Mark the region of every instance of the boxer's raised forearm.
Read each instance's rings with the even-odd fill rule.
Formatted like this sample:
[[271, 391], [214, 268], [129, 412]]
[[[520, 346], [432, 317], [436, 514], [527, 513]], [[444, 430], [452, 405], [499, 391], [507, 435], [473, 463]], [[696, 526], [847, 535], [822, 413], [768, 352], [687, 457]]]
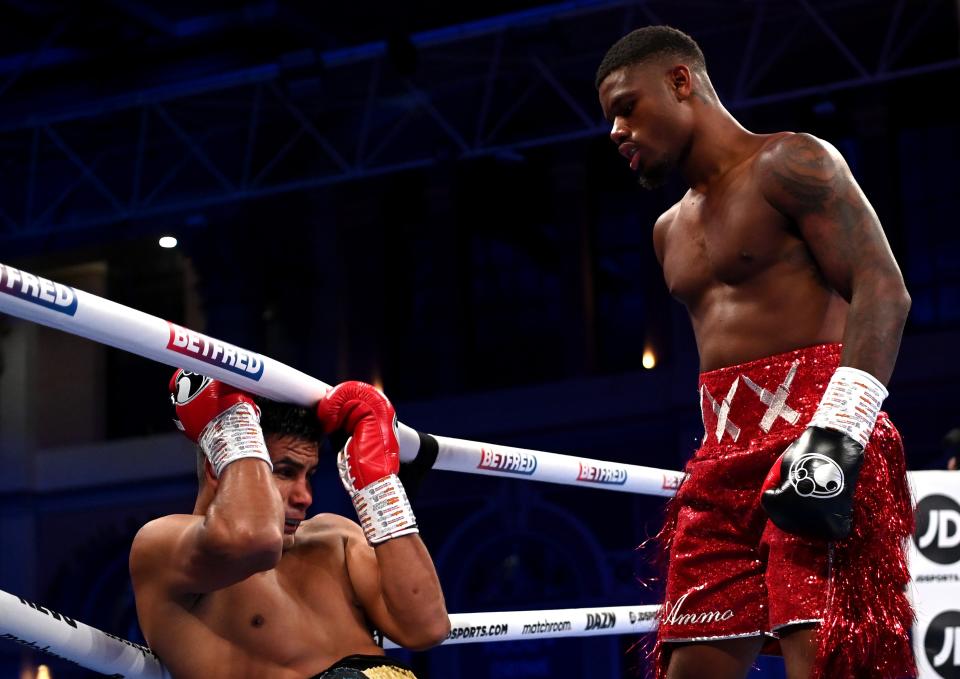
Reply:
[[198, 543], [204, 550], [236, 560], [242, 560], [246, 565], [244, 569], [256, 572], [274, 567], [282, 552], [284, 512], [280, 494], [272, 481], [269, 467], [255, 459], [241, 459], [226, 467], [220, 479], [220, 489], [207, 510]]
[[178, 426], [188, 438], [196, 443], [205, 458], [202, 484], [217, 484], [209, 504], [199, 504], [196, 513], [203, 517], [181, 546], [187, 562], [197, 571], [202, 564], [217, 571], [227, 569], [241, 579], [255, 572], [272, 568], [279, 559], [282, 549], [284, 513], [281, 498], [272, 478], [273, 465], [259, 423], [259, 410], [247, 393], [190, 371], [177, 370], [171, 379], [169, 386]]

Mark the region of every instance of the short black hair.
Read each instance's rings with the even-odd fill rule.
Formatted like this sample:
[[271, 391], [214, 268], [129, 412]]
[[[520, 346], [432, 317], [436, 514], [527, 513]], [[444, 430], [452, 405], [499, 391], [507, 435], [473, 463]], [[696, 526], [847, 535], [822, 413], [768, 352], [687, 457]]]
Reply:
[[704, 55], [696, 41], [689, 35], [675, 28], [663, 24], [636, 29], [620, 39], [609, 48], [597, 70], [595, 80], [595, 86], [598, 90], [602, 82], [610, 73], [620, 68], [642, 62], [651, 57], [667, 54], [689, 60], [691, 66], [705, 72], [706, 68]]
[[[274, 401], [256, 395], [253, 400], [261, 412], [260, 421], [261, 428], [265, 437], [271, 434], [279, 436], [288, 436], [316, 443], [319, 449], [323, 444], [326, 437], [313, 409], [298, 406]], [[205, 482], [205, 463], [206, 457], [198, 443], [196, 447], [196, 470], [198, 479], [201, 485]]]
[[260, 425], [265, 436], [271, 434], [282, 436], [289, 436], [306, 440], [321, 445], [325, 438], [324, 433], [314, 410], [291, 404], [278, 402], [261, 397], [255, 397], [254, 401], [260, 410]]

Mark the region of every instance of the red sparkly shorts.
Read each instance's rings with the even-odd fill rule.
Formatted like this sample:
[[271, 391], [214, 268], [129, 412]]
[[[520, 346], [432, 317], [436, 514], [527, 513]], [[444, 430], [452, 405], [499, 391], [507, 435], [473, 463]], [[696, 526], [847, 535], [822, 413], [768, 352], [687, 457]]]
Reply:
[[[763, 635], [776, 637], [778, 630], [796, 624], [822, 622], [827, 603], [831, 545], [783, 532], [769, 521], [760, 504], [761, 487], [769, 471], [783, 450], [801, 434], [817, 407], [830, 378], [839, 364], [841, 345], [820, 345], [705, 373], [700, 376], [700, 396], [705, 432], [703, 442], [686, 466], [687, 477], [672, 502], [669, 532], [667, 586], [658, 635], [660, 642], [714, 640]], [[870, 459], [893, 452], [903, 457], [899, 436], [883, 412], [866, 451], [857, 491], [858, 495], [890, 483], [887, 464], [872, 464]], [[884, 441], [878, 452], [877, 439]]]

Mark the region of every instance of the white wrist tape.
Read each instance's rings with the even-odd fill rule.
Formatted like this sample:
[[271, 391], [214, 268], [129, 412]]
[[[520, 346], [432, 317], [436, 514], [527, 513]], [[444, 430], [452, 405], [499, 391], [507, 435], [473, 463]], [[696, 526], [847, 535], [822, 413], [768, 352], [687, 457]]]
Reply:
[[865, 371], [848, 367], [839, 367], [832, 376], [819, 405], [808, 426], [815, 426], [838, 431], [852, 438], [865, 448], [873, 431], [883, 401], [888, 395], [887, 389], [873, 376]]
[[403, 486], [395, 474], [391, 474], [376, 481], [353, 493], [351, 497], [359, 519], [360, 524], [369, 543], [376, 544], [400, 536], [419, 532], [414, 514]]
[[266, 462], [272, 471], [273, 467], [259, 423], [259, 416], [254, 406], [245, 402], [239, 402], [210, 421], [201, 434], [199, 441], [200, 447], [214, 468], [217, 478], [221, 476], [223, 469], [232, 462], [245, 457], [253, 457], [261, 459]]

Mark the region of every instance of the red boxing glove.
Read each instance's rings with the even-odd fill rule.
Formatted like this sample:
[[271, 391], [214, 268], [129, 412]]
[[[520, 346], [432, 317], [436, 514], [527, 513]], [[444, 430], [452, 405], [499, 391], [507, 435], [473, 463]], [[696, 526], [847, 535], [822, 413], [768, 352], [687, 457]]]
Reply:
[[325, 395], [318, 404], [317, 415], [326, 432], [341, 430], [352, 437], [346, 446], [351, 459], [351, 472], [356, 490], [360, 490], [374, 481], [399, 471], [399, 448], [396, 413], [390, 401], [372, 385], [356, 381], [349, 381], [340, 384]]
[[202, 375], [178, 368], [170, 379], [169, 388], [176, 415], [175, 424], [191, 441], [198, 442], [205, 428], [216, 417], [238, 403], [244, 402], [250, 404], [256, 411], [259, 418], [259, 411], [249, 395], [231, 386]]
[[415, 519], [404, 489], [397, 476], [400, 460], [396, 413], [388, 399], [373, 386], [362, 382], [351, 381], [340, 384], [325, 395], [317, 405], [317, 416], [327, 433], [339, 429], [351, 436], [338, 455], [338, 468], [343, 485], [350, 495], [367, 538], [373, 544], [418, 531]]
[[244, 457], [256, 457], [264, 460], [273, 469], [259, 424], [259, 410], [249, 395], [235, 388], [197, 373], [178, 369], [171, 378], [169, 388], [176, 415], [174, 422], [189, 439], [197, 443], [211, 462], [218, 477], [229, 463]]

